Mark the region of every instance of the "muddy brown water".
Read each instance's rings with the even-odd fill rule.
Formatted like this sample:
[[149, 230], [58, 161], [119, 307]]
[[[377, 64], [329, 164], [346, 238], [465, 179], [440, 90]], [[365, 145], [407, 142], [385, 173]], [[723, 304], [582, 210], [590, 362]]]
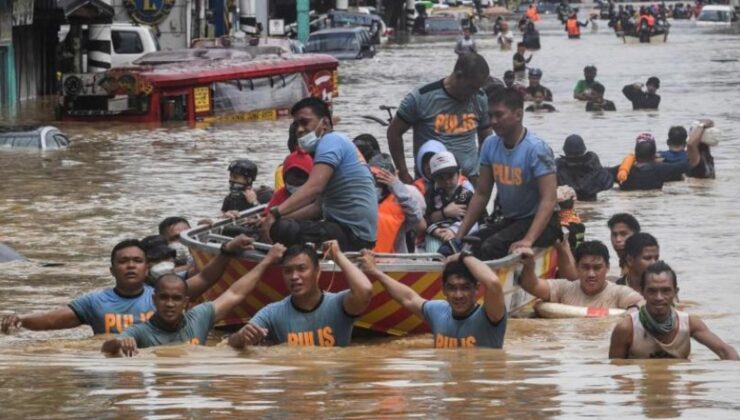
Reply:
[[[0, 337], [0, 405], [3, 418], [116, 417], [168, 418], [235, 415], [335, 417], [397, 416], [440, 417], [484, 416], [525, 417], [687, 417], [736, 418], [740, 405], [740, 363], [716, 361], [716, 355], [694, 342], [692, 361], [646, 361], [611, 363], [607, 360], [608, 340], [614, 320], [553, 320], [519, 319], [510, 321], [504, 350], [433, 351], [430, 336], [395, 339], [365, 339], [346, 349], [257, 348], [239, 354], [225, 347], [177, 347], [146, 350], [133, 359], [106, 359], [98, 352], [101, 342], [86, 327], [60, 332], [24, 332]], [[684, 309], [703, 318], [713, 330], [736, 348], [740, 348], [737, 269], [740, 234], [740, 155], [738, 135], [740, 69], [737, 31], [698, 29], [688, 22], [676, 22], [666, 45], [622, 45], [600, 21], [600, 33], [586, 30], [581, 41], [569, 41], [556, 21], [547, 18], [541, 26], [543, 51], [536, 52], [531, 64], [544, 70], [543, 83], [553, 91], [558, 113], [525, 117], [526, 126], [543, 136], [558, 154], [565, 136], [579, 132], [605, 164], [615, 164], [628, 152], [638, 132], [653, 131], [662, 146], [670, 126], [710, 116], [724, 132], [723, 142], [715, 150], [717, 180], [691, 180], [668, 185], [661, 193], [601, 193], [598, 202], [578, 205], [587, 223], [587, 237], [609, 241], [605, 222], [614, 212], [627, 211], [637, 215], [645, 229], [660, 240], [662, 257], [677, 269]], [[287, 120], [196, 128], [174, 127], [154, 128], [106, 124], [58, 124], [74, 140], [70, 149], [53, 153], [2, 152], [0, 158], [0, 240], [31, 258], [31, 262], [4, 264], [0, 273], [0, 311], [42, 311], [68, 303], [75, 295], [113, 284], [108, 271], [109, 249], [120, 239], [154, 234], [159, 219], [180, 214], [192, 220], [216, 216], [227, 187], [226, 167], [232, 158], [249, 157], [259, 162], [259, 183], [271, 183], [273, 170], [286, 153]], [[379, 104], [396, 104], [413, 85], [446, 76], [455, 61], [452, 40], [413, 42], [383, 47], [375, 59], [342, 64], [336, 112], [343, 119], [336, 129], [355, 135], [369, 131], [385, 143], [384, 128], [360, 118], [364, 113], [383, 117]], [[570, 97], [585, 64], [595, 64], [607, 98], [615, 101], [619, 111], [605, 115], [586, 114], [583, 105]], [[661, 111], [634, 112], [620, 93], [622, 85], [654, 75], [661, 77]], [[25, 103], [17, 117], [4, 110], [1, 118], [18, 122], [49, 122], [53, 100]], [[478, 44], [498, 77], [511, 65], [511, 52], [499, 52], [491, 35], [478, 36]], [[38, 262], [62, 262], [64, 266], [44, 267]]]

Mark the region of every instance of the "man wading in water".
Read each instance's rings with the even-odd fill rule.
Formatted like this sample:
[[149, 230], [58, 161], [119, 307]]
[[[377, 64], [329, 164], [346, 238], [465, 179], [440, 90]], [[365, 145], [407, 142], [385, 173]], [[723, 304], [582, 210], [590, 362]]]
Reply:
[[189, 303], [187, 283], [174, 273], [164, 274], [156, 280], [153, 298], [156, 311], [148, 322], [138, 324], [126, 330], [116, 338], [106, 341], [101, 348], [102, 352], [114, 355], [121, 353], [125, 356], [132, 356], [138, 353], [137, 349], [176, 343], [188, 343], [198, 345], [205, 345], [210, 331], [215, 323], [222, 319], [252, 291], [269, 266], [279, 261], [285, 249], [281, 244], [275, 244], [261, 262], [236, 281], [223, 293], [213, 301], [200, 304], [186, 311]]
[[646, 303], [638, 312], [634, 312], [620, 321], [613, 330], [609, 353], [609, 359], [688, 358], [691, 350], [690, 340], [693, 338], [710, 349], [724, 360], [738, 360], [738, 354], [736, 350], [724, 342], [716, 335], [697, 317], [678, 311], [674, 307], [678, 291], [676, 274], [664, 261], [658, 261], [647, 268], [641, 279], [641, 288]]
[[366, 276], [341, 251], [336, 241], [324, 243], [325, 253], [342, 271], [350, 289], [335, 293], [325, 292], [319, 287], [320, 269], [318, 256], [313, 248], [305, 245], [298, 245], [288, 248], [282, 258], [282, 268], [283, 278], [290, 295], [280, 301], [272, 303], [260, 309], [242, 329], [229, 337], [228, 344], [232, 347], [238, 349], [259, 344], [265, 339], [272, 344], [286, 343], [290, 346], [316, 346], [327, 347], [338, 346], [343, 347], [349, 345], [354, 322], [358, 316], [364, 312], [370, 303], [373, 293], [373, 286]]
[[[110, 271], [116, 281], [115, 287], [86, 294], [75, 299], [66, 307], [44, 312], [30, 314], [21, 316], [11, 315], [4, 317], [0, 325], [3, 333], [8, 333], [13, 329], [21, 327], [33, 330], [53, 330], [73, 328], [83, 325], [89, 325], [95, 334], [119, 333], [133, 325], [146, 322], [152, 315], [155, 309], [152, 299], [153, 288], [145, 284], [148, 272], [145, 252], [139, 240], [124, 240], [116, 245], [111, 252], [111, 264]], [[198, 297], [219, 279], [228, 264], [230, 256], [235, 256], [252, 247], [252, 239], [242, 235], [221, 246], [221, 254], [208, 263], [200, 273], [186, 280], [188, 295], [192, 300]]]
[[[442, 290], [447, 300], [428, 300], [423, 298], [412, 289], [387, 275], [376, 266], [374, 254], [364, 249], [359, 265], [367, 275], [379, 281], [393, 298], [405, 309], [426, 321], [432, 331], [435, 348], [479, 347], [502, 348], [504, 339], [507, 317], [503, 290], [495, 273], [485, 264], [465, 251], [451, 256], [447, 260], [442, 276]], [[484, 305], [477, 304], [477, 293], [481, 283], [484, 287]]]

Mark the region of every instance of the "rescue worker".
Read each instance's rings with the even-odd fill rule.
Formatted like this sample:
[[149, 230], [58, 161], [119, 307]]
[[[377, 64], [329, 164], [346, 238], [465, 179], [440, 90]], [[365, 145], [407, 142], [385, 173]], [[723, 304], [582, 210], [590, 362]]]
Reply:
[[577, 11], [572, 11], [567, 20], [565, 24], [565, 28], [569, 39], [580, 39], [580, 27], [586, 27], [590, 21], [583, 23], [577, 20]]

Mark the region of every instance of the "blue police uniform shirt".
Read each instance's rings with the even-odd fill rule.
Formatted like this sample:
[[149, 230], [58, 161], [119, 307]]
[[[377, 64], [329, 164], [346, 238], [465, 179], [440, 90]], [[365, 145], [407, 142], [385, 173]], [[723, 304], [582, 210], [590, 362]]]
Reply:
[[537, 211], [540, 199], [537, 178], [555, 173], [556, 169], [553, 151], [545, 142], [535, 134], [526, 129], [524, 137], [512, 150], [506, 147], [502, 138], [496, 135], [492, 135], [486, 138], [482, 147], [480, 162], [482, 169], [491, 171], [497, 188], [497, 198], [505, 218], [516, 220], [534, 216]]
[[152, 298], [153, 294], [153, 288], [145, 284], [142, 293], [134, 298], [121, 295], [113, 288], [86, 294], [75, 299], [68, 306], [74, 311], [81, 323], [92, 327], [94, 334], [107, 334], [111, 333], [118, 334], [133, 325], [146, 322], [153, 314], [155, 309]]
[[170, 331], [160, 328], [151, 321], [135, 325], [125, 330], [119, 337], [133, 337], [136, 341], [138, 348], [144, 348], [176, 343], [186, 343], [198, 345], [205, 345], [210, 331], [213, 327], [215, 322], [215, 310], [213, 302], [205, 302], [194, 307], [185, 313], [182, 323], [176, 331]]
[[366, 163], [356, 146], [343, 133], [331, 132], [322, 136], [318, 143], [314, 157], [314, 164], [326, 164], [332, 167], [334, 171], [323, 192], [321, 201], [324, 218], [349, 228], [356, 237], [367, 242], [375, 243], [378, 216], [377, 211], [378, 206], [374, 179]]
[[318, 306], [313, 311], [305, 311], [296, 307], [289, 296], [280, 301], [272, 303], [259, 310], [249, 323], [268, 329], [267, 340], [277, 344], [286, 343], [291, 346], [316, 346], [327, 347], [338, 346], [343, 347], [349, 345], [355, 317], [346, 313], [343, 305], [344, 297], [350, 292], [347, 290], [337, 293], [324, 292]]
[[492, 322], [488, 317], [483, 306], [479, 304], [466, 318], [457, 318], [453, 316], [450, 304], [445, 300], [430, 300], [423, 303], [422, 310], [424, 318], [431, 328], [434, 339], [435, 348], [481, 347], [496, 348], [501, 348], [503, 345], [507, 321], [506, 313], [497, 323]]

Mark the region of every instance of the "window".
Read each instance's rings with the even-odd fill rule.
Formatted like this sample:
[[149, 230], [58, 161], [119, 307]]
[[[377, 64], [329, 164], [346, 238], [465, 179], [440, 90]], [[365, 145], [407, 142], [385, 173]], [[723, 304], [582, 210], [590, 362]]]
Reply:
[[136, 54], [143, 53], [144, 51], [143, 45], [140, 37], [138, 33], [134, 31], [120, 31], [114, 30], [112, 33], [112, 40], [115, 53], [120, 54]]

